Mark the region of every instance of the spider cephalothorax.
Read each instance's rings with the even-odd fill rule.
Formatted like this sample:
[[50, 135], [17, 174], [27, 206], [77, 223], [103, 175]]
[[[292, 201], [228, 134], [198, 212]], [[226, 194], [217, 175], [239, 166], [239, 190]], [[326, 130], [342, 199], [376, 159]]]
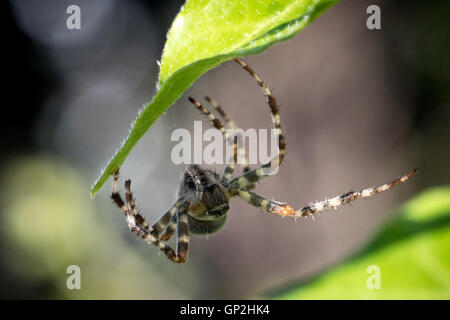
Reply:
[[[390, 183], [371, 188], [367, 188], [360, 191], [351, 191], [335, 197], [313, 203], [300, 209], [296, 210], [287, 204], [263, 197], [250, 191], [255, 183], [268, 176], [266, 169], [273, 166], [280, 166], [284, 158], [286, 145], [281, 126], [281, 121], [277, 104], [275, 98], [267, 86], [261, 79], [249, 66], [239, 59], [235, 59], [256, 81], [262, 89], [266, 97], [271, 113], [274, 127], [277, 133], [279, 150], [278, 155], [267, 163], [250, 171], [244, 147], [237, 147], [236, 137], [230, 137], [221, 121], [214, 116], [209, 110], [193, 98], [188, 98], [204, 115], [208, 117], [216, 128], [221, 131], [228, 143], [233, 144], [235, 153], [221, 175], [208, 169], [203, 169], [196, 165], [189, 165], [183, 176], [178, 194], [178, 199], [166, 213], [151, 226], [147, 224], [142, 215], [138, 212], [130, 189], [131, 181], [125, 181], [126, 197], [124, 202], [118, 191], [118, 170], [114, 174], [112, 200], [119, 206], [126, 217], [130, 230], [150, 244], [155, 246], [165, 253], [170, 260], [179, 263], [186, 262], [190, 234], [208, 234], [216, 232], [224, 225], [229, 209], [229, 200], [233, 197], [238, 197], [263, 211], [283, 216], [300, 217], [306, 217], [327, 209], [335, 209], [339, 206], [361, 198], [366, 198], [380, 192], [386, 191], [407, 180], [416, 173], [416, 169]], [[206, 97], [207, 101], [215, 108], [225, 121], [227, 127], [233, 129], [238, 128], [214, 99]], [[238, 154], [244, 159], [243, 174], [232, 179]], [[177, 230], [176, 251], [165, 243], [171, 237]]]

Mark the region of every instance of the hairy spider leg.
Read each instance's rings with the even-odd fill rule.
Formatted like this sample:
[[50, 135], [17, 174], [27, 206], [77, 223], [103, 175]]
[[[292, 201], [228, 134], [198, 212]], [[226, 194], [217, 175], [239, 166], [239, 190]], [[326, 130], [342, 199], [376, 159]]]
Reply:
[[234, 60], [241, 65], [255, 80], [262, 89], [264, 94], [267, 98], [267, 103], [270, 108], [274, 129], [275, 128], [278, 138], [278, 142], [279, 152], [278, 156], [273, 159], [269, 162], [249, 171], [238, 177], [230, 181], [230, 185], [234, 188], [244, 188], [249, 189], [254, 183], [269, 175], [265, 174], [266, 170], [274, 165], [280, 166], [283, 161], [286, 151], [286, 144], [281, 125], [281, 118], [279, 112], [279, 108], [277, 104], [276, 99], [269, 88], [263, 81], [258, 74], [257, 74], [245, 63], [237, 58]]
[[[140, 226], [144, 229], [149, 233], [151, 233], [158, 238], [165, 241], [169, 240], [173, 233], [172, 228], [171, 221], [174, 220], [176, 229], [176, 216], [177, 208], [180, 204], [179, 200], [164, 214], [150, 227], [142, 216], [137, 212], [133, 197], [130, 193], [128, 196], [131, 208], [134, 213], [133, 213], [136, 217], [137, 222], [140, 222]], [[118, 181], [119, 173], [118, 171], [114, 174], [113, 183], [113, 189], [111, 197], [117, 205], [123, 211], [126, 217], [127, 211], [127, 207], [124, 203], [118, 191]]]
[[[160, 251], [164, 252], [167, 257], [174, 262], [178, 263], [182, 263], [186, 262], [188, 245], [186, 243], [186, 238], [189, 243], [189, 236], [185, 237], [185, 231], [189, 232], [189, 228], [185, 226], [185, 221], [180, 228], [180, 223], [178, 224], [179, 234], [180, 235], [177, 240], [177, 252], [160, 240], [157, 235], [152, 234], [154, 231], [153, 227], [150, 227], [142, 216], [137, 211], [131, 190], [131, 180], [125, 180], [126, 198], [125, 204], [118, 191], [118, 177], [119, 173], [118, 171], [114, 174], [113, 185], [113, 189], [111, 197], [117, 205], [123, 212], [127, 220], [130, 231], [151, 245], [157, 247]], [[186, 203], [178, 201], [175, 207], [179, 217], [182, 213], [186, 213]]]
[[236, 57], [234, 60], [242, 66], [244, 70], [246, 70], [255, 80], [261, 88], [263, 92], [267, 99], [267, 102], [270, 108], [274, 127], [277, 132], [279, 148], [279, 152], [278, 163], [280, 166], [283, 161], [286, 151], [286, 144], [284, 136], [282, 131], [281, 124], [281, 120], [279, 112], [279, 108], [277, 104], [276, 99], [271, 91], [258, 74], [245, 63]]
[[[189, 232], [187, 218], [181, 218], [186, 214], [187, 206], [186, 202], [181, 202], [177, 208], [178, 214], [177, 224], [178, 234], [176, 242], [177, 250], [175, 251], [154, 235], [148, 232], [142, 227], [140, 222], [135, 220], [135, 216], [129, 213], [127, 215], [127, 219], [130, 230], [135, 234], [148, 243], [160, 249], [171, 261], [178, 263], [182, 263], [186, 262], [189, 239], [189, 234], [185, 234]], [[127, 180], [125, 183], [126, 192], [131, 194], [130, 187], [131, 181]]]
[[190, 236], [189, 228], [188, 215], [187, 211], [184, 209], [179, 211], [178, 215], [177, 234], [177, 256], [180, 261], [178, 262], [184, 262], [187, 260], [187, 256], [189, 248]]
[[228, 181], [231, 177], [234, 171], [236, 166], [237, 152], [237, 144], [236, 137], [232, 136], [229, 136], [225, 128], [219, 119], [216, 118], [214, 114], [209, 111], [206, 107], [199, 103], [195, 98], [189, 97], [189, 101], [203, 113], [206, 116], [210, 119], [216, 129], [220, 130], [224, 136], [227, 142], [234, 145], [232, 158], [228, 159], [228, 163], [223, 172], [222, 177], [223, 181]]
[[179, 214], [174, 214], [171, 219], [167, 227], [164, 232], [159, 235], [159, 239], [165, 241], [169, 240], [177, 229], [177, 225], [178, 219], [177, 221], [178, 215]]
[[191, 177], [193, 182], [194, 182], [196, 189], [197, 196], [201, 199], [203, 199], [203, 193], [204, 187], [201, 180], [202, 180], [201, 172], [198, 166], [196, 165], [189, 165], [187, 169], [187, 174]]
[[340, 206], [361, 198], [365, 198], [370, 197], [378, 193], [386, 191], [396, 186], [401, 183], [405, 182], [417, 172], [417, 168], [412, 171], [389, 183], [370, 188], [363, 189], [360, 191], [351, 191], [336, 197], [316, 202], [297, 210], [286, 204], [266, 198], [244, 189], [239, 189], [234, 192], [240, 198], [252, 205], [259, 208], [263, 211], [283, 216], [300, 217], [305, 217], [329, 209], [335, 209]]
[[113, 176], [113, 186], [112, 190], [111, 197], [116, 204], [122, 211], [126, 217], [129, 213], [135, 216], [136, 220], [141, 223], [141, 227], [145, 229], [149, 232], [153, 232], [153, 228], [149, 226], [143, 217], [137, 211], [132, 194], [127, 192], [126, 196], [127, 204], [125, 204], [118, 190], [118, 186], [119, 170], [117, 170]]
[[151, 233], [158, 238], [165, 241], [169, 240], [173, 232], [171, 234], [169, 227], [174, 219], [176, 226], [177, 218], [177, 208], [181, 205], [181, 201], [178, 200], [169, 210], [165, 213], [152, 225], [151, 230], [146, 230]]
[[[237, 125], [234, 122], [226, 113], [224, 110], [216, 100], [208, 96], [205, 96], [205, 98], [208, 102], [210, 104], [214, 107], [224, 120], [228, 128], [236, 130], [238, 129]], [[249, 171], [250, 169], [248, 161], [248, 157], [246, 153], [245, 146], [243, 145], [238, 146], [238, 157], [244, 161], [243, 166], [243, 171], [244, 173]]]

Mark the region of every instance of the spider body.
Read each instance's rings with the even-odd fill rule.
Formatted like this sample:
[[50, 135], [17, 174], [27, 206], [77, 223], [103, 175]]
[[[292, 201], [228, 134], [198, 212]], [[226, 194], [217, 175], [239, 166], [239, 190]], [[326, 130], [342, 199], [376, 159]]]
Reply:
[[189, 167], [183, 177], [178, 196], [184, 198], [191, 203], [188, 219], [191, 233], [196, 234], [209, 234], [218, 231], [225, 223], [229, 209], [229, 201], [230, 197], [226, 190], [226, 187], [222, 186], [220, 182], [220, 178], [215, 172], [205, 169], [205, 170], [196, 165]]
[[[203, 169], [196, 165], [189, 165], [182, 178], [178, 194], [178, 199], [154, 224], [150, 226], [136, 208], [130, 187], [132, 182], [128, 179], [125, 183], [126, 196], [124, 201], [118, 191], [118, 182], [119, 174], [118, 170], [114, 173], [113, 188], [111, 197], [124, 214], [131, 232], [162, 251], [172, 261], [178, 263], [186, 263], [190, 234], [208, 234], [216, 232], [225, 224], [229, 208], [229, 202], [231, 198], [238, 197], [249, 204], [269, 213], [297, 218], [311, 216], [326, 209], [335, 209], [340, 206], [361, 198], [365, 198], [390, 189], [397, 185], [406, 181], [416, 173], [416, 169], [401, 177], [389, 183], [359, 191], [351, 191], [338, 196], [313, 203], [297, 210], [287, 204], [263, 197], [250, 191], [257, 182], [268, 176], [267, 169], [274, 165], [279, 166], [283, 161], [285, 154], [286, 144], [282, 129], [278, 106], [275, 98], [268, 87], [254, 71], [245, 63], [239, 59], [235, 59], [258, 83], [267, 99], [267, 103], [270, 109], [274, 127], [277, 133], [279, 150], [278, 155], [269, 162], [250, 170], [244, 148], [238, 147], [236, 137], [228, 135], [227, 131], [221, 121], [217, 118], [205, 107], [193, 98], [189, 98], [190, 102], [201, 111], [204, 116], [208, 117], [215, 127], [222, 132], [226, 141], [234, 146], [233, 158], [229, 160], [222, 174], [218, 174], [208, 169]], [[215, 100], [206, 97], [207, 101], [214, 107], [224, 120], [228, 128], [236, 129], [237, 127]], [[243, 175], [232, 179], [238, 154], [244, 157]], [[165, 243], [177, 231], [176, 247], [175, 251]]]

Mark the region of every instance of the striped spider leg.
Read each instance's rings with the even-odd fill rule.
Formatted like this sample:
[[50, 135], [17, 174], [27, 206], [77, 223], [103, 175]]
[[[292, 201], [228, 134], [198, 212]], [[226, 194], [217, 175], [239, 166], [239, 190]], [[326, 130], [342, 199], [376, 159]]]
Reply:
[[245, 184], [243, 187], [239, 187], [235, 192], [236, 195], [248, 203], [266, 212], [277, 214], [282, 216], [303, 217], [310, 215], [314, 217], [313, 215], [327, 209], [336, 209], [342, 205], [358, 199], [370, 197], [378, 193], [386, 191], [403, 182], [405, 182], [417, 172], [417, 168], [389, 183], [374, 187], [364, 189], [360, 191], [350, 191], [344, 194], [328, 199], [316, 202], [297, 210], [286, 204], [270, 199], [263, 197], [245, 189]]
[[[243, 139], [242, 134], [242, 132], [238, 132], [238, 128], [239, 129], [232, 119], [228, 116], [216, 100], [208, 96], [204, 97], [217, 111], [225, 121], [227, 128], [235, 130], [240, 137], [242, 139]], [[238, 155], [238, 157], [244, 161], [243, 166], [243, 171], [244, 173], [250, 171], [249, 163], [244, 144], [242, 142], [241, 144], [237, 146], [239, 147], [237, 151]]]
[[268, 87], [256, 73], [245, 63], [238, 59], [235, 59], [258, 83], [266, 96], [272, 115], [273, 123], [279, 137], [279, 156], [269, 162], [230, 181], [230, 192], [250, 204], [266, 212], [273, 213], [283, 216], [304, 217], [331, 208], [335, 209], [339, 206], [361, 198], [366, 198], [374, 195], [380, 192], [386, 191], [403, 182], [405, 182], [417, 172], [417, 168], [403, 176], [389, 183], [381, 185], [376, 187], [364, 189], [358, 192], [352, 191], [346, 193], [339, 196], [314, 203], [297, 210], [286, 204], [260, 196], [248, 190], [256, 182], [267, 176], [263, 171], [274, 164], [281, 165], [285, 154], [285, 148], [286, 144], [284, 138], [281, 127], [281, 121], [276, 100]]
[[[189, 229], [187, 219], [187, 210], [186, 212], [187, 203], [180, 199], [152, 226], [148, 225], [142, 215], [137, 212], [132, 193], [130, 188], [131, 184], [130, 180], [125, 181], [126, 197], [126, 202], [123, 201], [118, 189], [119, 170], [115, 172], [113, 180], [113, 187], [111, 197], [116, 204], [122, 211], [127, 221], [130, 231], [148, 243], [158, 248], [173, 262], [182, 263], [186, 261], [189, 243]], [[175, 220], [178, 232], [177, 237], [177, 247], [176, 252], [169, 246], [163, 242], [169, 239], [175, 231], [174, 224]]]
[[[237, 146], [237, 137], [233, 136], [229, 136], [229, 135], [224, 126], [219, 119], [204, 106], [195, 99], [189, 96], [189, 101], [204, 115], [209, 118], [214, 127], [222, 133], [227, 143], [233, 144], [233, 155], [227, 161], [227, 165], [224, 170], [222, 174], [221, 180], [225, 182], [229, 180], [233, 174], [236, 166], [237, 160], [238, 151]], [[220, 107], [216, 104], [219, 109]]]

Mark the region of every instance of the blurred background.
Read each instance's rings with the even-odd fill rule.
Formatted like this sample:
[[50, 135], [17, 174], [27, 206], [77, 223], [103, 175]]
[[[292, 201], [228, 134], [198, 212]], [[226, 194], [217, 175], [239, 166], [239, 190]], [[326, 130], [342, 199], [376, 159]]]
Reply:
[[[2, 2], [2, 20], [6, 26], [3, 43], [3, 64], [6, 69], [1, 132], [0, 215], [0, 298], [120, 299], [247, 298], [264, 296], [266, 292], [295, 281], [307, 280], [345, 259], [364, 246], [401, 204], [427, 188], [450, 184], [450, 58], [450, 3], [446, 0], [433, 1], [432, 5], [423, 1], [341, 1], [290, 41], [276, 45], [260, 55], [245, 59], [271, 87], [281, 106], [281, 115], [287, 142], [287, 157], [278, 174], [263, 181], [256, 189], [258, 193], [298, 207], [354, 189], [384, 183], [417, 167], [423, 169], [417, 177], [391, 191], [311, 219], [294, 221], [264, 214], [237, 199], [232, 201], [228, 221], [221, 231], [206, 238], [197, 236], [192, 239], [189, 262], [184, 265], [173, 264], [130, 233], [118, 208], [111, 203], [109, 182], [92, 201], [89, 196], [90, 187], [125, 136], [140, 107], [153, 97], [159, 69], [158, 65], [167, 30], [184, 1], [48, 1], [17, 0]], [[271, 121], [261, 90], [234, 62], [228, 62], [202, 76], [150, 129], [121, 167], [121, 189], [125, 178], [131, 178], [139, 208], [149, 221], [154, 221], [173, 203], [184, 166], [176, 166], [170, 160], [172, 130], [178, 128], [193, 129], [193, 120], [202, 119], [187, 101], [187, 95], [199, 98], [209, 94], [219, 100], [241, 128], [270, 128]], [[72, 4], [81, 6], [81, 30], [67, 30], [66, 25], [66, 7]], [[82, 273], [82, 290], [68, 290], [66, 268], [70, 265], [79, 265]], [[366, 8], [372, 4], [380, 5], [382, 30], [368, 30]]]

